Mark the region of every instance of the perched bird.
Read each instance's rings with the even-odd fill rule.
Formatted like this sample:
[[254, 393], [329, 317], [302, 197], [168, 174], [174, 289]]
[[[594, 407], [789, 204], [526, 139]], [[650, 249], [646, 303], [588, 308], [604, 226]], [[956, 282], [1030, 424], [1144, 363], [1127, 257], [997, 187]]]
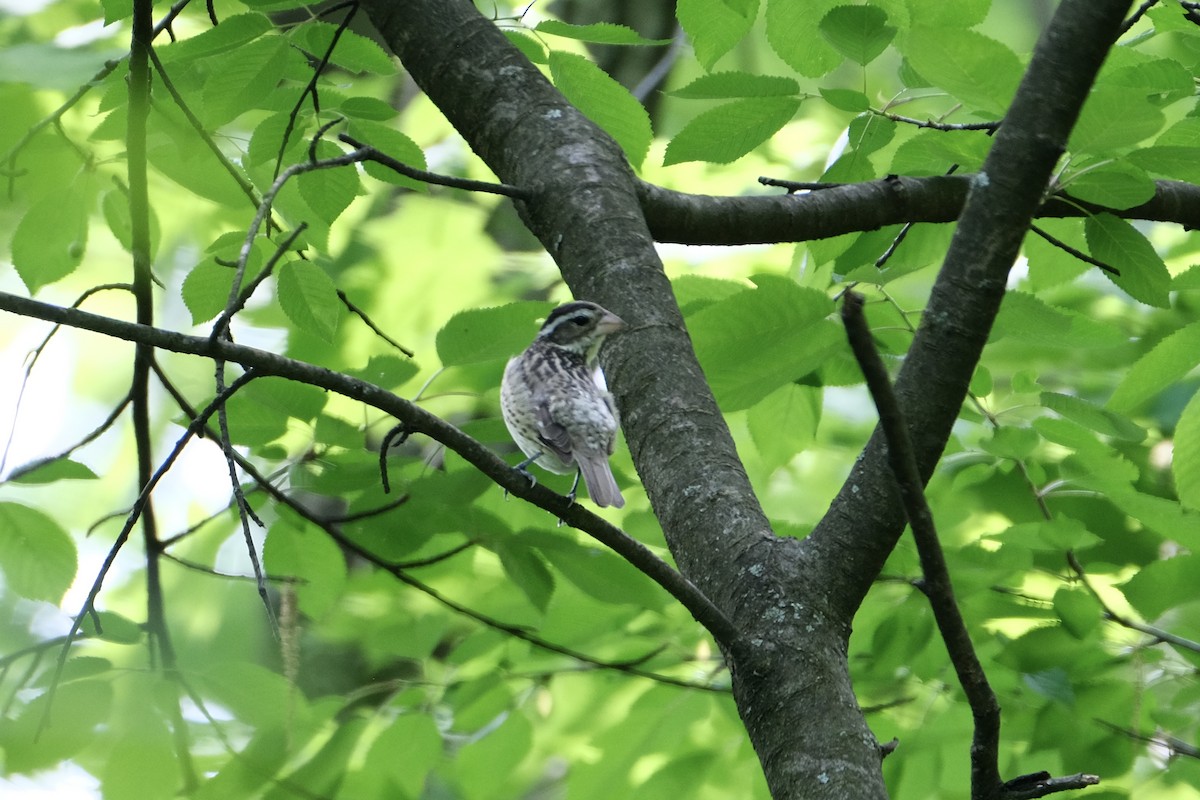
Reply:
[[559, 306], [550, 313], [534, 341], [524, 352], [507, 362], [500, 393], [503, 418], [510, 434], [527, 458], [517, 469], [533, 463], [559, 475], [577, 472], [570, 496], [573, 497], [581, 473], [591, 498], [599, 507], [623, 507], [624, 502], [607, 461], [614, 450], [619, 417], [597, 361], [598, 352], [607, 335], [626, 326], [619, 317], [594, 303], [578, 301]]

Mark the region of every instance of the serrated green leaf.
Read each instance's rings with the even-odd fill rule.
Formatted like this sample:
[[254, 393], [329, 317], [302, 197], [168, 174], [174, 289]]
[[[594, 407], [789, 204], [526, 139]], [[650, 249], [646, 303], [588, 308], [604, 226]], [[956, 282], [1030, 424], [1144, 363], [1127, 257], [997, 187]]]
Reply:
[[274, 28], [269, 18], [260, 13], [244, 13], [223, 18], [219, 25], [209, 28], [198, 35], [162, 46], [156, 47], [156, 51], [165, 63], [178, 63], [208, 57], [236, 49], [253, 41]]
[[1112, 209], [1127, 209], [1147, 202], [1154, 197], [1156, 187], [1154, 182], [1145, 171], [1129, 163], [1117, 162], [1095, 170], [1088, 171], [1069, 181], [1065, 188], [1072, 197]]
[[798, 454], [813, 444], [821, 416], [822, 404], [822, 393], [820, 388], [789, 383], [772, 392], [750, 408], [747, 414], [747, 423], [752, 438], [760, 456], [769, 469], [774, 469], [787, 463]]
[[352, 376], [389, 390], [393, 390], [408, 381], [418, 373], [419, 369], [416, 363], [409, 359], [391, 355], [371, 356], [366, 366], [361, 369], [348, 371]]
[[1147, 239], [1128, 222], [1109, 214], [1103, 213], [1088, 217], [1084, 224], [1089, 249], [1094, 257], [1120, 271], [1120, 276], [1105, 271], [1105, 276], [1136, 300], [1156, 307], [1165, 308], [1169, 305], [1170, 272]]
[[445, 367], [511, 358], [522, 351], [533, 341], [537, 331], [534, 321], [539, 317], [543, 317], [553, 308], [553, 304], [544, 302], [517, 302], [498, 307], [465, 310], [452, 316], [437, 334], [435, 343], [438, 355]]
[[932, 3], [925, 0], [906, 0], [905, 4], [910, 16], [910, 24], [934, 27], [949, 27], [958, 26], [970, 28], [984, 21], [991, 6], [991, 0], [957, 0], [954, 4], [942, 3]]
[[342, 308], [334, 282], [324, 270], [310, 261], [298, 259], [282, 265], [278, 273], [278, 294], [280, 306], [296, 328], [313, 334], [332, 343], [341, 316]]
[[800, 287], [787, 278], [758, 276], [759, 288], [747, 290], [705, 307], [687, 319], [697, 355], [722, 409], [728, 412], [750, 407], [778, 388], [803, 377], [819, 367], [845, 340], [840, 327], [824, 319], [832, 312], [832, 302], [824, 293]]
[[704, 161], [723, 164], [736, 160], [764, 142], [792, 119], [801, 104], [798, 99], [779, 97], [745, 98], [725, 104], [701, 114], [689, 122], [668, 144], [664, 158], [664, 166], [691, 161]]
[[522, 531], [517, 537], [536, 548], [551, 565], [578, 589], [600, 602], [614, 605], [631, 604], [650, 609], [661, 608], [665, 602], [665, 593], [627, 562], [610, 551], [552, 539], [542, 536], [531, 536]]
[[51, 193], [31, 206], [18, 223], [12, 239], [11, 258], [18, 274], [31, 293], [72, 273], [80, 265], [86, 248], [88, 232], [88, 212], [85, 193], [76, 186], [66, 191]]
[[346, 98], [336, 107], [346, 116], [351, 119], [379, 122], [393, 119], [399, 114], [398, 110], [386, 102], [377, 98], [368, 96], [355, 96]]
[[1024, 674], [1022, 678], [1027, 686], [1038, 694], [1061, 703], [1066, 706], [1073, 708], [1076, 702], [1076, 696], [1071, 684], [1070, 677], [1066, 670], [1060, 667], [1056, 667], [1046, 670]]
[[1173, 145], [1156, 145], [1135, 150], [1123, 157], [1131, 164], [1141, 168], [1152, 174], [1193, 183], [1200, 183], [1200, 147]]
[[538, 32], [596, 44], [619, 45], [643, 45], [656, 46], [669, 44], [671, 39], [646, 39], [631, 28], [623, 25], [605, 22], [583, 25], [573, 24], [552, 19], [540, 21], [534, 29]]
[[144, 632], [142, 626], [126, 617], [114, 612], [101, 611], [95, 615], [88, 614], [81, 624], [81, 630], [85, 635], [94, 636], [105, 641], [121, 644], [136, 644], [142, 641], [144, 637]]
[[1133, 146], [1157, 133], [1165, 123], [1163, 112], [1147, 100], [1143, 91], [1109, 86], [1097, 86], [1090, 94], [1081, 111], [1079, 120], [1072, 132], [1068, 146], [1073, 152], [1102, 153]]
[[1121, 346], [1127, 343], [1127, 339], [1121, 331], [1085, 316], [1064, 309], [1053, 307], [1031, 294], [1018, 291], [1008, 291], [1005, 296], [1001, 309], [994, 325], [990, 341], [995, 341], [1004, 337], [1036, 343], [1041, 346], [1051, 345], [1092, 348], [1105, 348]]
[[1029, 456], [1039, 443], [1038, 433], [1032, 429], [1008, 425], [994, 429], [991, 439], [982, 443], [982, 448], [987, 452], [999, 457], [1017, 460], [1023, 460]]
[[1200, 322], [1196, 322], [1170, 334], [1137, 360], [1123, 376], [1106, 405], [1115, 412], [1130, 412], [1143, 402], [1180, 380], [1200, 362]]
[[1182, 505], [1193, 510], [1200, 509], [1200, 393], [1196, 393], [1184, 408], [1175, 431], [1172, 466], [1178, 496]]
[[943, 89], [962, 102], [971, 110], [980, 111], [996, 117], [1002, 116], [1010, 103], [1023, 70], [1019, 59], [1009, 48], [997, 41], [972, 30], [956, 27], [922, 27], [914, 27], [907, 34], [904, 52], [911, 66], [933, 85]]
[[800, 85], [791, 78], [767, 75], [760, 75], [737, 71], [723, 71], [701, 76], [680, 89], [670, 92], [673, 96], [689, 99], [719, 99], [745, 97], [794, 96], [800, 92]]
[[[310, 208], [320, 215], [320, 220], [327, 225], [332, 224], [363, 189], [354, 165], [343, 166], [309, 171], [295, 177], [301, 195]], [[317, 153], [318, 159], [334, 158], [344, 154], [341, 149], [329, 142], [318, 142]]]
[[[237, 51], [207, 58], [219, 60], [220, 64], [214, 64], [201, 94], [202, 100], [198, 114], [207, 124], [214, 127], [231, 121], [246, 111], [260, 106], [276, 91], [276, 87], [291, 58], [301, 58], [300, 54], [288, 46], [285, 37], [269, 36], [239, 46]], [[205, 163], [210, 169], [215, 166], [209, 154]]]
[[896, 35], [896, 28], [887, 24], [888, 16], [883, 9], [870, 5], [847, 5], [833, 8], [820, 19], [819, 28], [822, 35], [845, 57], [864, 66], [879, 56]]
[[868, 111], [870, 107], [870, 99], [863, 93], [855, 90], [843, 89], [832, 89], [820, 88], [819, 92], [829, 105], [840, 110], [856, 113], [862, 113]]
[[768, 0], [766, 15], [766, 32], [769, 45], [782, 60], [802, 75], [809, 77], [823, 76], [843, 63], [843, 56], [820, 34], [819, 23], [826, 13], [836, 6], [844, 4], [838, 0], [810, 0], [801, 4], [790, 0]]
[[211, 260], [206, 260], [194, 268], [184, 280], [181, 289], [182, 298], [192, 316], [192, 324], [198, 324], [214, 318], [226, 307], [236, 270], [230, 267], [220, 265]]
[[1171, 287], [1172, 291], [1191, 291], [1200, 289], [1200, 265], [1192, 265], [1182, 272], [1173, 277]]
[[[127, 251], [132, 251], [132, 228], [128, 196], [125, 192], [114, 190], [104, 193], [101, 203], [103, 214], [111, 232]], [[157, 216], [152, 207], [147, 209], [150, 235], [150, 257], [152, 262], [156, 256], [160, 237], [160, 233]]]
[[1053, 607], [1064, 627], [1073, 636], [1079, 639], [1084, 639], [1098, 627], [1103, 618], [1104, 611], [1100, 604], [1092, 594], [1081, 588], [1062, 586], [1056, 592], [1053, 599]]
[[0, 565], [8, 588], [21, 597], [58, 603], [74, 579], [77, 568], [77, 556], [74, 541], [56, 521], [39, 510], [19, 504], [5, 502], [0, 504]]
[[293, 587], [300, 611], [312, 620], [319, 620], [335, 606], [346, 583], [347, 573], [346, 560], [338, 546], [324, 533], [311, 526], [299, 527], [287, 520], [281, 520], [270, 527], [263, 549], [263, 559], [266, 571], [272, 575], [294, 579]]
[[12, 471], [8, 477], [11, 482], [26, 484], [47, 484], [63, 480], [88, 480], [97, 478], [96, 474], [86, 465], [67, 458], [53, 458], [24, 465]]
[[[408, 166], [422, 170], [426, 169], [427, 164], [424, 152], [419, 145], [406, 135], [390, 126], [359, 120], [354, 120], [350, 127], [351, 134], [360, 141], [371, 146]], [[403, 175], [382, 164], [372, 161], [367, 161], [362, 165], [366, 174], [378, 180], [424, 192], [428, 190], [428, 184]]]
[[1087, 548], [1102, 543], [1101, 538], [1088, 531], [1085, 525], [1080, 521], [1061, 515], [1051, 520], [1017, 524], [1000, 533], [989, 535], [985, 537], [999, 542], [1004, 546], [1017, 546], [1034, 550], [1062, 552]]
[[721, 0], [677, 0], [676, 11], [678, 21], [691, 40], [697, 58], [706, 70], [710, 70], [717, 60], [732, 49], [749, 31], [757, 14], [757, 2], [753, 3], [742, 13]]
[[1200, 554], [1182, 554], [1170, 558], [1152, 562], [1141, 568], [1131, 579], [1121, 586], [1121, 590], [1132, 606], [1147, 620], [1154, 621], [1165, 612], [1179, 604], [1195, 598], [1195, 589], [1200, 583]]
[[397, 70], [395, 62], [376, 42], [350, 29], [341, 29], [336, 25], [318, 20], [310, 20], [293, 29], [290, 35], [293, 42], [317, 58], [324, 57], [337, 37], [336, 44], [329, 58], [330, 63], [354, 73], [371, 73], [379, 75], [393, 75]]
[[1081, 398], [1060, 393], [1041, 392], [1040, 401], [1043, 406], [1096, 432], [1121, 440], [1131, 442], [1140, 442], [1145, 439], [1145, 431], [1126, 417], [1095, 405]]
[[649, 114], [638, 100], [618, 82], [586, 58], [575, 54], [553, 51], [549, 57], [549, 67], [556, 87], [586, 116], [606, 131], [621, 147], [635, 169], [640, 167], [648, 152], [653, 135]]
[[[443, 756], [444, 743], [436, 723], [429, 716], [412, 712], [403, 714], [390, 722], [375, 741], [367, 758], [367, 767], [386, 775], [408, 797], [416, 798], [421, 795], [428, 774]], [[396, 754], [404, 754], [401, 759]]]
[[534, 64], [546, 64], [548, 60], [545, 46], [538, 40], [520, 31], [507, 29], [502, 31], [506, 38]]

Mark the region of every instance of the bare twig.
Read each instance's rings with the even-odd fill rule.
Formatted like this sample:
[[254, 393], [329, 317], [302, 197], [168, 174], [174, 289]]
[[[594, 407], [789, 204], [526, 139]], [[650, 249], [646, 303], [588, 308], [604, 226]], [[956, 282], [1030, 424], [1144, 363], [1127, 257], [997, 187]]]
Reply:
[[454, 451], [511, 494], [541, 508], [614, 550], [676, 598], [722, 645], [737, 650], [741, 645], [739, 632], [729, 619], [691, 582], [638, 541], [583, 506], [541, 485], [531, 485], [527, 478], [478, 441], [424, 409], [381, 388], [352, 377], [272, 353], [210, 337], [198, 337], [132, 323], [75, 309], [69, 309], [0, 291], [0, 310], [73, 326], [175, 352], [226, 360], [256, 371], [260, 375], [272, 375], [298, 381], [339, 393], [385, 412], [407, 424], [413, 432], [427, 435]]
[[477, 192], [496, 194], [519, 199], [527, 198], [530, 193], [525, 189], [500, 183], [492, 183], [451, 177], [415, 168], [402, 162], [351, 136], [343, 133], [337, 138], [353, 147], [362, 154], [361, 160], [375, 161], [406, 177], [426, 183]]
[[366, 313], [351, 301], [343, 290], [337, 289], [337, 295], [347, 309], [358, 317], [373, 332], [383, 340], [409, 358], [413, 358], [416, 354], [412, 350], [398, 343], [374, 323]]
[[959, 610], [931, 512], [924, 496], [923, 482], [904, 417], [893, 393], [887, 371], [874, 345], [863, 311], [863, 298], [854, 292], [847, 292], [843, 298], [842, 316], [850, 344], [879, 413], [880, 423], [887, 441], [888, 461], [896, 479], [917, 547], [924, 576], [923, 589], [928, 598], [941, 634], [971, 709], [975, 724], [971, 750], [972, 797], [978, 800], [995, 797], [1000, 781], [998, 763], [1000, 708], [973, 647], [968, 630]]
[[1082, 261], [1113, 275], [1121, 276], [1119, 269], [1100, 261], [1055, 237], [1037, 225], [1030, 225], [1031, 231], [1055, 247]]

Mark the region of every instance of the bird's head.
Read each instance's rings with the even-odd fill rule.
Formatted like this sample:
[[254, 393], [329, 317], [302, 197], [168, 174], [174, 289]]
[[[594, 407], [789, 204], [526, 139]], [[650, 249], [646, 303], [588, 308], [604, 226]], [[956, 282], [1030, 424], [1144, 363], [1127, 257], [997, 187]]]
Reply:
[[585, 301], [574, 301], [555, 308], [547, 317], [538, 335], [538, 339], [551, 345], [584, 355], [589, 362], [593, 360], [606, 336], [625, 327], [624, 320], [596, 304]]

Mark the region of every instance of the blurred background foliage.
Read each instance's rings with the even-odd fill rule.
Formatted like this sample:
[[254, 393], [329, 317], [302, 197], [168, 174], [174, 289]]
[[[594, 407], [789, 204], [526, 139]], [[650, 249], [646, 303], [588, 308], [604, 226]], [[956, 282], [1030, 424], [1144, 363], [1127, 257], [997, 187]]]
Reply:
[[[709, 638], [670, 597], [611, 553], [500, 491], [457, 457], [426, 441], [406, 441], [387, 458], [392, 493], [382, 491], [377, 448], [392, 423], [351, 400], [271, 378], [253, 383], [230, 402], [231, 437], [265, 476], [302, 506], [333, 520], [349, 548], [245, 479], [280, 633], [259, 603], [224, 463], [212, 441], [194, 441], [155, 493], [166, 611], [180, 676], [163, 676], [146, 648], [146, 557], [133, 542], [120, 553], [84, 634], [71, 648], [48, 716], [47, 700], [61, 643], [137, 493], [127, 415], [102, 426], [127, 395], [132, 345], [66, 330], [3, 316], [5, 447], [0, 500], [0, 794], [92, 797], [585, 798], [767, 797], [759, 768], [727, 691], [729, 677]], [[1200, 419], [1193, 368], [1200, 361], [1195, 232], [1103, 216], [1037, 223], [1050, 235], [1122, 271], [1117, 279], [1032, 235], [944, 460], [928, 489], [962, 606], [1004, 711], [1002, 772], [1098, 772], [1104, 783], [1081, 797], [1200, 798], [1200, 526]], [[697, 194], [764, 194], [756, 178], [840, 182], [977, 170], [988, 148], [989, 131], [923, 128], [998, 121], [1052, 4], [875, 0], [865, 4], [682, 0], [677, 4], [568, 2], [482, 9], [576, 104], [614, 135], [646, 181]], [[286, 183], [274, 210], [285, 232], [304, 222], [304, 258], [288, 255], [233, 324], [236, 340], [366, 378], [405, 396], [516, 459], [497, 412], [504, 360], [530, 341], [538, 318], [569, 294], [504, 198], [422, 185], [375, 165], [311, 172]], [[321, 10], [285, 0], [213, 0], [216, 27], [200, 5], [186, 5], [154, 45], [170, 83], [155, 74], [149, 151], [158, 326], [204, 333], [226, 302], [235, 258], [261, 194], [283, 167], [304, 160], [319, 126], [344, 118], [314, 149], [319, 158], [345, 151], [334, 136], [343, 130], [421, 169], [488, 181], [486, 169], [346, 5]], [[824, 512], [873, 426], [874, 412], [832, 314], [834, 295], [857, 281], [880, 346], [893, 362], [904, 354], [953, 226], [915, 225], [880, 266], [900, 227], [796, 244], [727, 248], [662, 245], [659, 250], [755, 487], [779, 535], [803, 536]], [[0, 290], [124, 318], [133, 311], [128, 282], [130, 224], [125, 177], [127, 2], [8, 3], [0, 10], [4, 260]], [[856, 690], [880, 741], [900, 740], [883, 767], [894, 798], [967, 797], [970, 717], [921, 592], [916, 549], [904, 538], [857, 617], [849, 651]], [[1173, 3], [1158, 3], [1128, 32], [1111, 57], [1058, 176], [1074, 197], [1121, 210], [1148, 200], [1156, 177], [1195, 181], [1200, 155], [1195, 99], [1200, 32]], [[607, 516], [669, 558], [625, 450], [613, 462], [630, 505]], [[162, 352], [162, 376], [195, 408], [214, 395], [211, 363]], [[154, 396], [158, 458], [181, 436], [187, 415], [161, 382]], [[282, 236], [258, 237], [249, 266], [261, 270]], [[303, 93], [332, 42], [337, 42], [316, 84], [320, 107]], [[541, 476], [563, 492], [569, 479]]]

